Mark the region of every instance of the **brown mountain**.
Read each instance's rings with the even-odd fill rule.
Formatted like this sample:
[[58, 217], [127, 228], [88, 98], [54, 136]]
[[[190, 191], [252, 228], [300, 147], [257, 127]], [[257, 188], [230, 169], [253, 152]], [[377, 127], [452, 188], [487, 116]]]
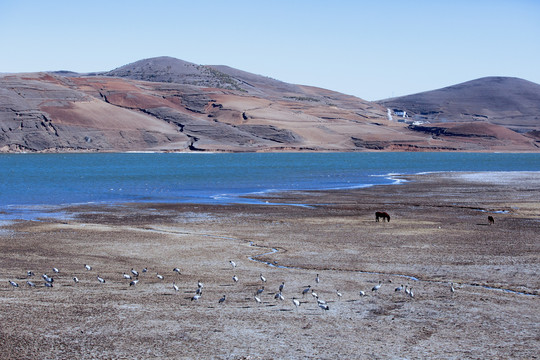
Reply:
[[224, 66], [209, 66], [199, 65], [168, 57], [161, 57], [138, 61], [107, 72], [95, 74], [77, 74], [69, 72], [0, 75], [0, 151], [54, 152], [59, 151], [341, 151], [398, 150], [537, 151], [534, 138], [524, 136], [503, 126], [485, 122], [481, 127], [464, 127], [454, 126], [452, 131], [433, 129], [434, 123], [421, 129], [411, 128], [406, 122], [388, 121], [386, 105], [369, 102], [355, 97], [319, 88], [291, 84]]

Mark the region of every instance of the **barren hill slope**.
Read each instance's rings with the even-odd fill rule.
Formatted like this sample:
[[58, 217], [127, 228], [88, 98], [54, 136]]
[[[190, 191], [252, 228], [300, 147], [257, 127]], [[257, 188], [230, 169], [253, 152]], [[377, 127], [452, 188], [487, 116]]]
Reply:
[[32, 152], [63, 151], [371, 151], [375, 150], [452, 151], [538, 151], [535, 140], [499, 126], [487, 123], [481, 128], [456, 128], [451, 132], [429, 129], [413, 129], [408, 124], [388, 120], [386, 106], [329, 90], [308, 86], [291, 84], [224, 66], [203, 66], [168, 57], [139, 60], [108, 72], [96, 74], [77, 74], [69, 72], [0, 75], [0, 152], [26, 151]]
[[417, 120], [428, 121], [432, 123], [486, 121], [493, 124], [500, 125], [522, 132], [526, 132], [540, 129], [540, 85], [523, 79], [507, 77], [486, 77], [432, 91], [378, 101], [377, 103], [386, 107], [394, 109], [406, 110], [409, 115]]

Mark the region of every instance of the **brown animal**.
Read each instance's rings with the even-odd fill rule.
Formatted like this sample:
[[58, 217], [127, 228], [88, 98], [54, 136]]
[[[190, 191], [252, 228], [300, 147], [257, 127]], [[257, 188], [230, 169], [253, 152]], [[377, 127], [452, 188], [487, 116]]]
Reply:
[[488, 216], [488, 220], [489, 224], [490, 225], [494, 224], [494, 218], [492, 216]]
[[381, 212], [377, 211], [375, 214], [376, 220], [376, 222], [379, 222], [380, 217], [384, 223], [385, 218], [387, 222], [390, 222], [390, 216], [389, 214], [385, 212]]

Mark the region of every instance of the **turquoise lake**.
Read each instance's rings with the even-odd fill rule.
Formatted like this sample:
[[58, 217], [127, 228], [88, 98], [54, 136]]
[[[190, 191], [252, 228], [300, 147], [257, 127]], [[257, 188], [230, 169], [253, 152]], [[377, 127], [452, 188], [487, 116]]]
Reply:
[[351, 188], [394, 183], [389, 174], [415, 174], [425, 172], [458, 171], [540, 171], [540, 154], [489, 153], [173, 153], [169, 154], [153, 153], [49, 154], [0, 154], [0, 212], [6, 217], [23, 209], [33, 209], [50, 206], [84, 203], [169, 202], [217, 203], [250, 202], [254, 200], [238, 199], [239, 195], [274, 191]]

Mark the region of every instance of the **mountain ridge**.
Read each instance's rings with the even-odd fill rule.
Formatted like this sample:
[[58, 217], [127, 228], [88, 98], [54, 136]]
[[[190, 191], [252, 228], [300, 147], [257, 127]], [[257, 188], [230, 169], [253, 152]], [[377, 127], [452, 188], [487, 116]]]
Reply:
[[[420, 124], [413, 124], [410, 118], [403, 121], [395, 115], [389, 120], [388, 108], [401, 98], [372, 102], [330, 90], [304, 85], [290, 84], [223, 65], [200, 65], [169, 57], [161, 57], [140, 60], [105, 72], [82, 74], [65, 71], [56, 72], [0, 75], [0, 152], [136, 151], [381, 151], [538, 151], [540, 125], [536, 120], [521, 122], [515, 113], [508, 124], [493, 123], [482, 118], [434, 123], [421, 112], [409, 113], [424, 116]], [[509, 129], [510, 125], [520, 130], [523, 135]], [[527, 94], [522, 106], [529, 107]], [[488, 113], [487, 120], [494, 117]]]

